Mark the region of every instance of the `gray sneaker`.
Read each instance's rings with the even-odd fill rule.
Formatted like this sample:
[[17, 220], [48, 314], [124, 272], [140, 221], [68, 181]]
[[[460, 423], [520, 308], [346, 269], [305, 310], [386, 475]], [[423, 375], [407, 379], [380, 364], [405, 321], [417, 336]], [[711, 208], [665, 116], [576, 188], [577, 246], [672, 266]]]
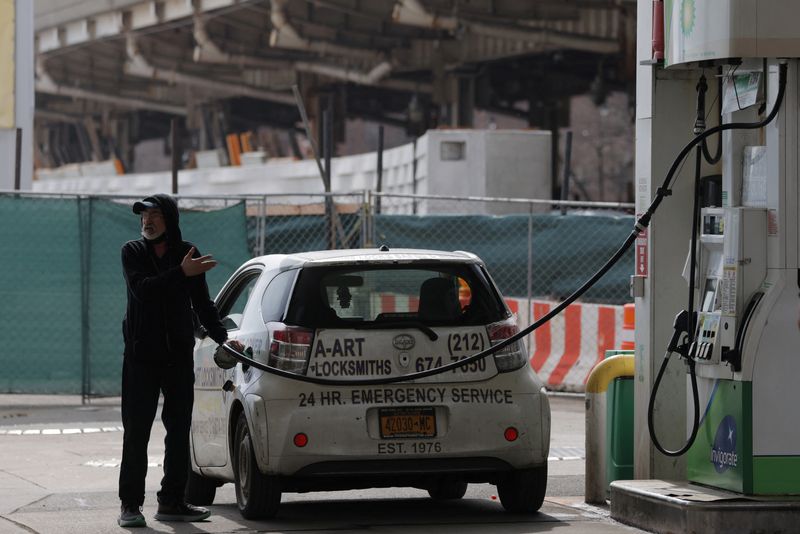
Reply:
[[168, 504], [159, 503], [157, 512], [154, 518], [160, 521], [174, 521], [191, 522], [206, 520], [211, 514], [209, 510], [205, 508], [192, 505], [181, 501], [180, 503]]
[[118, 519], [118, 525], [121, 527], [146, 527], [146, 522], [145, 518], [141, 512], [141, 508], [137, 505], [121, 504], [120, 515]]

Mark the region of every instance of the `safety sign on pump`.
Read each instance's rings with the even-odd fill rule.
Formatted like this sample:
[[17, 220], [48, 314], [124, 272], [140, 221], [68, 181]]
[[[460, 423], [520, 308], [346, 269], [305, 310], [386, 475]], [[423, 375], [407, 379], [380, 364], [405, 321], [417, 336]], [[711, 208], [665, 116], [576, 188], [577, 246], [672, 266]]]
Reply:
[[[636, 267], [636, 276], [648, 276], [648, 232], [645, 228], [638, 236], [636, 240], [636, 249], [635, 253]], [[641, 215], [641, 214], [637, 215], [637, 220]]]

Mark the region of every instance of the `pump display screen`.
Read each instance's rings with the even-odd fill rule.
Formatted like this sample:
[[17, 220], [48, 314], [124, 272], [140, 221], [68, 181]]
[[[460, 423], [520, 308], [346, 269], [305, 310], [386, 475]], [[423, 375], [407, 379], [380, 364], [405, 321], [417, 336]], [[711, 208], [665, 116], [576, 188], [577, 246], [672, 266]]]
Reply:
[[710, 312], [714, 311], [715, 292], [717, 283], [717, 279], [713, 278], [708, 278], [706, 281], [702, 302], [702, 306], [701, 311], [706, 312]]

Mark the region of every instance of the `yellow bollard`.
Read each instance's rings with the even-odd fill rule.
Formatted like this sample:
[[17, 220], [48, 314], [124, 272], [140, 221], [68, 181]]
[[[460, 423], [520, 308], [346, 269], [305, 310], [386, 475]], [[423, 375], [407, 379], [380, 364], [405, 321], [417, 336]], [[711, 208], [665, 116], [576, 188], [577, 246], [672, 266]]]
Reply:
[[614, 378], [634, 376], [634, 355], [614, 355], [597, 364], [589, 375], [586, 386], [585, 450], [585, 503], [605, 503], [606, 499], [606, 426], [605, 422], [606, 414], [606, 394], [609, 385]]

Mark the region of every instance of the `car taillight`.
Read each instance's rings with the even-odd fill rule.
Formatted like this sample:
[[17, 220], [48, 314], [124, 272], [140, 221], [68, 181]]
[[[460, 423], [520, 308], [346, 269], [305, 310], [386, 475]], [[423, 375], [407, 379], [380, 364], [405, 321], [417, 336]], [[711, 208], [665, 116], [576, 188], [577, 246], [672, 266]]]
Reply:
[[305, 375], [307, 370], [313, 340], [314, 332], [308, 329], [283, 325], [280, 325], [272, 330], [267, 364], [274, 368]]
[[[527, 356], [523, 345], [520, 340], [508, 345], [494, 354], [496, 366], [499, 372], [508, 372], [518, 369], [526, 364], [527, 360]], [[518, 328], [513, 317], [506, 320], [491, 324], [487, 326], [488, 335], [492, 346], [496, 345], [518, 333]]]

